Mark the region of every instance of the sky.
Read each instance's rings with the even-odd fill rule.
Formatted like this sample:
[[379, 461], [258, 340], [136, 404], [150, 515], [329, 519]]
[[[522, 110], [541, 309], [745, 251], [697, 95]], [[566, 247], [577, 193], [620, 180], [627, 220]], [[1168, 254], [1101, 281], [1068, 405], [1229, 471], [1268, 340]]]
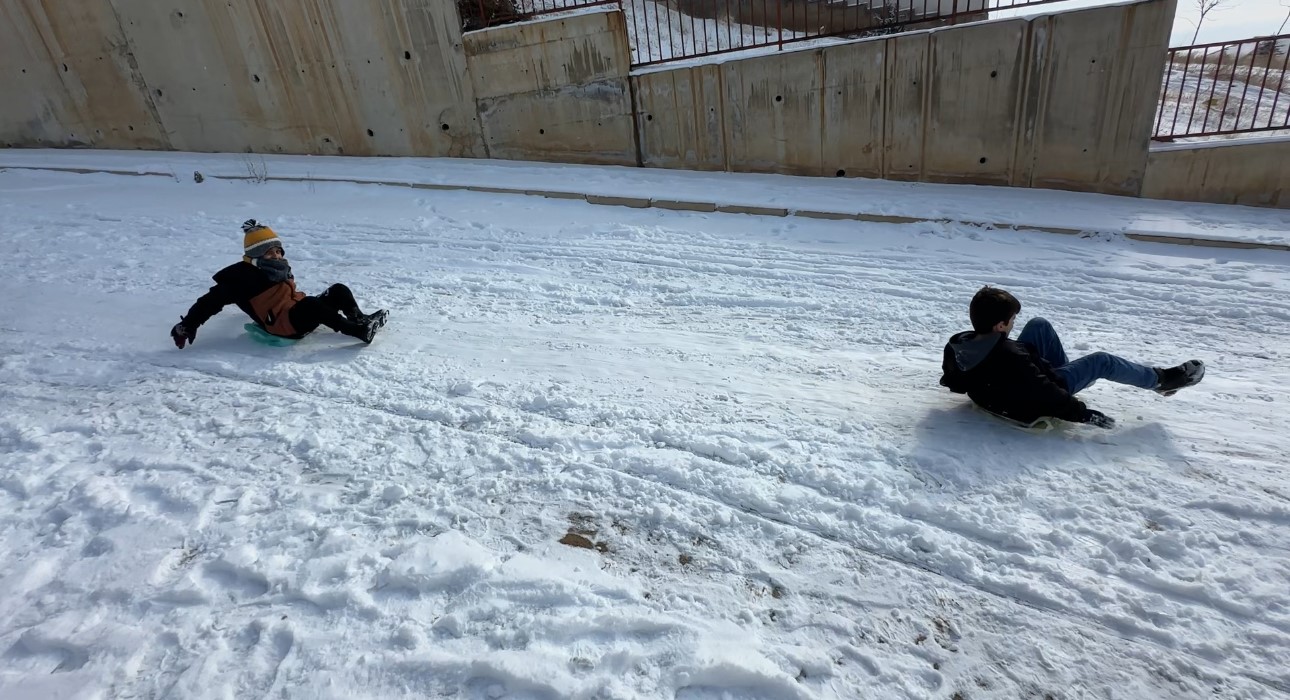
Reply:
[[[1229, 3], [1212, 11], [1201, 26], [1196, 43], [1205, 43], [1235, 40], [1275, 34], [1290, 10], [1290, 0], [1234, 0]], [[1171, 39], [1171, 46], [1190, 45], [1196, 30], [1195, 23], [1198, 17], [1197, 0], [1180, 0]]]
[[[1227, 0], [1222, 6], [1213, 10], [1202, 24], [1194, 43], [1206, 43], [1241, 40], [1261, 36], [1275, 35], [1290, 11], [1290, 0]], [[1170, 46], [1182, 46], [1191, 45], [1196, 34], [1196, 22], [1199, 14], [1197, 4], [1199, 0], [1179, 0], [1178, 7], [1170, 41]], [[1107, 0], [1074, 0], [1058, 5], [1034, 5], [1014, 10], [991, 13], [991, 17], [1021, 16], [1046, 13], [1061, 9], [1107, 4]], [[1289, 22], [1281, 32], [1290, 32]]]

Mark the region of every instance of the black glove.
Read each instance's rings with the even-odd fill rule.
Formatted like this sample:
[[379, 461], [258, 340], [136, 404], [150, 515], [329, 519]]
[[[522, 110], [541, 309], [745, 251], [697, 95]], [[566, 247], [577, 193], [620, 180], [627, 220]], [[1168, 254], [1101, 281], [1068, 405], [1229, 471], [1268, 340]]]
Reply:
[[1110, 429], [1114, 427], [1116, 423], [1115, 419], [1106, 415], [1099, 411], [1088, 409], [1083, 422], [1105, 429]]
[[181, 317], [181, 321], [173, 326], [170, 333], [172, 339], [178, 349], [183, 349], [186, 343], [194, 343], [197, 329], [195, 327], [191, 329], [185, 326], [183, 317]]

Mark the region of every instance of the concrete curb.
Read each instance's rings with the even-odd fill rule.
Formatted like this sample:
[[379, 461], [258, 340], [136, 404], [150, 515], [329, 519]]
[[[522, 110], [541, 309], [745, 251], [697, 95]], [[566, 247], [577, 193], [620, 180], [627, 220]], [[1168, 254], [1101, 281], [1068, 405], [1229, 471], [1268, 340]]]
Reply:
[[[586, 194], [570, 192], [501, 187], [346, 178], [230, 175], [205, 175], [209, 179], [236, 181], [341, 183], [379, 185], [417, 189], [448, 191], [465, 191], [511, 195], [536, 196], [553, 199], [580, 200], [595, 205], [618, 206], [710, 213], [742, 214], [779, 217], [795, 216], [810, 219], [900, 224], [927, 223], [958, 223], [1002, 230], [1033, 231], [1063, 235], [1091, 234], [1098, 231], [1058, 227], [1009, 224], [975, 220], [824, 211], [740, 205], [719, 205], [712, 202]], [[1290, 245], [1282, 244], [1166, 235], [1129, 231], [1120, 233], [1127, 239], [1144, 242], [1230, 249], [1253, 249], [1290, 251]], [[168, 172], [93, 169], [50, 166], [9, 166], [0, 164], [0, 170], [25, 170], [133, 176], [151, 176], [175, 179], [176, 174]]]

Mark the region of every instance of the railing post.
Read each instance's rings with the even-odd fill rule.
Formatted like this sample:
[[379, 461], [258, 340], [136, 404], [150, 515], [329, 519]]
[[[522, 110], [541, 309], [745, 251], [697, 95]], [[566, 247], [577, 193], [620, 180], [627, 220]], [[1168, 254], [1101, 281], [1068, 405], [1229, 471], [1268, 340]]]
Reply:
[[782, 13], [784, 0], [775, 0], [776, 4], [776, 10], [778, 34], [778, 50], [782, 52], [784, 43], [783, 38], [783, 33], [784, 29]]

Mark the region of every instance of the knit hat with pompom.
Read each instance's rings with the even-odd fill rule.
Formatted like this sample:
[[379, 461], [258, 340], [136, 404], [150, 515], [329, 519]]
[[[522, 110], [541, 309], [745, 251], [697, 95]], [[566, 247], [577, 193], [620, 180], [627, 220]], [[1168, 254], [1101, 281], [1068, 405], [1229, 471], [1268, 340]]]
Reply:
[[274, 248], [283, 248], [282, 243], [273, 230], [260, 224], [254, 219], [249, 219], [241, 225], [244, 232], [244, 254], [247, 259], [260, 258]]

